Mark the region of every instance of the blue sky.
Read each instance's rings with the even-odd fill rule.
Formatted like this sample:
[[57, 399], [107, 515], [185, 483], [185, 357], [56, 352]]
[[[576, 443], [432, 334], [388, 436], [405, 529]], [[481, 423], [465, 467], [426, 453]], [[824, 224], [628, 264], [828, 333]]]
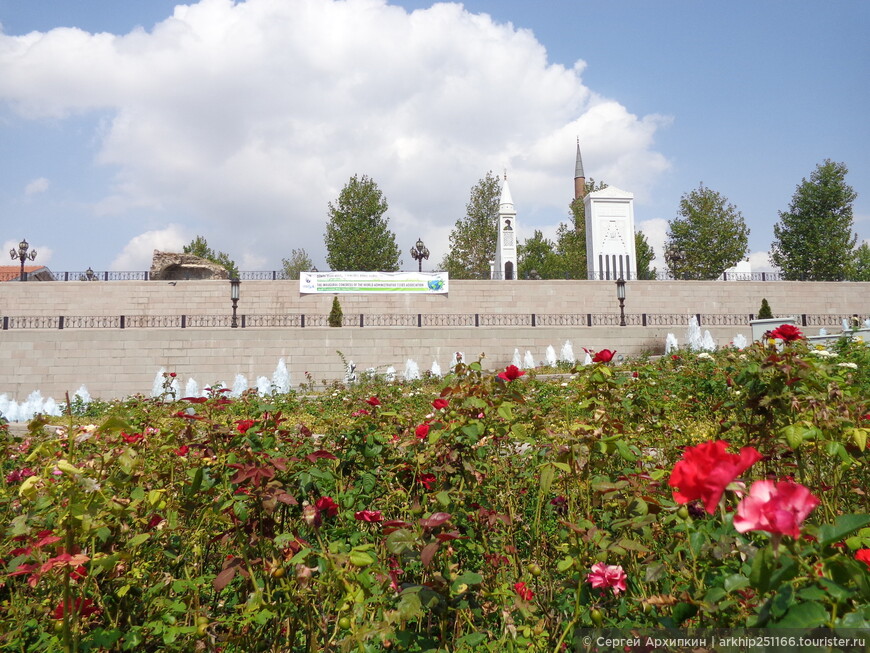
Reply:
[[304, 247], [323, 270], [326, 209], [352, 174], [369, 174], [390, 202], [391, 225], [404, 252], [421, 235], [433, 253], [432, 263], [446, 251], [450, 229], [463, 214], [471, 186], [489, 170], [507, 169], [522, 231], [554, 233], [571, 200], [575, 139], [580, 136], [587, 175], [636, 193], [636, 224], [658, 246], [683, 194], [703, 183], [735, 203], [749, 225], [753, 265], [760, 270], [780, 211], [787, 209], [796, 185], [827, 157], [847, 164], [855, 191], [855, 231], [870, 241], [870, 136], [865, 115], [870, 102], [870, 4], [862, 1], [815, 2], [563, 1], [470, 0], [459, 7], [419, 1], [333, 0], [205, 0], [187, 9], [162, 0], [0, 1], [0, 241], [5, 247], [25, 236], [53, 270], [147, 269], [153, 248], [174, 249], [200, 233], [247, 269], [274, 269], [293, 248]]

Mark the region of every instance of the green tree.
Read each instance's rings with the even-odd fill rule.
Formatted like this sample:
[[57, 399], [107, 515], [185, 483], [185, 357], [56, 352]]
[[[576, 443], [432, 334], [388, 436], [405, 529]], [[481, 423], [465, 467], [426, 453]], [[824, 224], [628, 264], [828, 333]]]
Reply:
[[290, 258], [282, 258], [282, 265], [284, 277], [291, 280], [298, 280], [302, 271], [309, 271], [314, 267], [313, 262], [304, 248], [297, 249], [293, 248], [291, 252]]
[[745, 257], [749, 250], [748, 243], [749, 230], [739, 210], [719, 193], [701, 184], [699, 188], [683, 195], [677, 217], [670, 222], [665, 249], [665, 259], [672, 274], [678, 279], [713, 280]]
[[545, 279], [558, 278], [558, 268], [560, 260], [555, 250], [555, 244], [550, 240], [545, 238], [540, 230], [535, 230], [532, 237], [519, 244], [517, 250], [520, 278], [528, 278]]
[[767, 299], [763, 297], [756, 319], [773, 319], [773, 314], [771, 308]]
[[207, 240], [203, 237], [198, 235], [187, 245], [183, 247], [183, 253], [194, 255], [212, 262], [223, 267], [228, 271], [230, 278], [238, 278], [239, 272], [236, 264], [225, 252], [216, 252], [208, 245]]
[[635, 243], [636, 255], [637, 279], [642, 280], [656, 280], [656, 269], [650, 267], [655, 257], [654, 250], [643, 233], [639, 231], [635, 231]]
[[488, 279], [490, 275], [490, 262], [494, 259], [497, 240], [497, 223], [501, 191], [501, 185], [497, 177], [490, 171], [471, 188], [469, 201], [466, 206], [466, 216], [456, 221], [449, 237], [450, 247], [448, 252], [442, 260], [440, 267], [453, 278], [462, 279]]
[[337, 295], [335, 295], [332, 304], [330, 312], [328, 316], [328, 327], [343, 327], [343, 312]]
[[854, 255], [848, 271], [847, 277], [849, 281], [870, 281], [870, 244], [864, 242], [854, 250]]
[[832, 281], [846, 278], [854, 256], [854, 249], [857, 239], [852, 230], [853, 222], [853, 203], [857, 196], [854, 190], [844, 181], [848, 170], [845, 164], [826, 160], [818, 165], [807, 181], [805, 177], [795, 190], [788, 212], [779, 212], [779, 223], [774, 225], [774, 241], [771, 246], [770, 256], [772, 263], [780, 269], [786, 279], [793, 280], [802, 279], [820, 281]]
[[327, 252], [327, 262], [332, 270], [361, 271], [398, 271], [400, 263], [400, 252], [393, 233], [388, 226], [389, 219], [384, 215], [389, 207], [376, 183], [365, 175], [360, 178], [355, 174], [343, 188], [335, 204], [328, 203], [329, 221], [326, 228], [325, 241]]

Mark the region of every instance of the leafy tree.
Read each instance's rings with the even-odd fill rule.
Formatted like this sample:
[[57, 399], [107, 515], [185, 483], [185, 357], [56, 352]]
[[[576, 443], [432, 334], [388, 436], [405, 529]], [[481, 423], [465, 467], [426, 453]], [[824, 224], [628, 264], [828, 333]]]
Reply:
[[494, 259], [497, 240], [497, 223], [501, 191], [501, 185], [497, 177], [490, 171], [471, 189], [469, 201], [466, 206], [466, 216], [456, 222], [449, 236], [450, 248], [439, 266], [452, 277], [462, 279], [488, 279], [490, 275], [490, 262]]
[[727, 269], [743, 259], [748, 252], [748, 239], [749, 231], [739, 210], [719, 193], [701, 184], [699, 188], [683, 195], [677, 217], [670, 222], [665, 249], [665, 259], [672, 274], [679, 279], [708, 280], [715, 279]]
[[313, 262], [304, 248], [298, 249], [293, 248], [291, 252], [290, 258], [283, 258], [282, 263], [284, 278], [292, 280], [298, 280], [302, 271], [309, 271], [314, 267]]
[[864, 242], [854, 250], [854, 255], [848, 271], [847, 277], [849, 281], [870, 281], [870, 243]]
[[187, 245], [183, 247], [183, 253], [194, 255], [212, 262], [225, 268], [228, 272], [231, 278], [237, 278], [239, 274], [236, 264], [225, 252], [215, 252], [212, 248], [208, 246], [207, 240], [203, 237], [198, 235]]
[[654, 250], [643, 233], [639, 231], [635, 231], [635, 240], [637, 276], [638, 280], [656, 280], [656, 269], [649, 267], [656, 256]]
[[767, 299], [763, 297], [756, 319], [773, 319], [773, 314]]
[[329, 221], [326, 228], [325, 239], [327, 251], [327, 262], [332, 270], [363, 271], [398, 271], [400, 263], [399, 258], [400, 252], [395, 239], [395, 235], [388, 227], [388, 219], [385, 215], [389, 205], [376, 183], [365, 175], [360, 178], [355, 174], [343, 188], [335, 204], [328, 203]]
[[771, 246], [770, 259], [781, 271], [786, 279], [794, 280], [801, 279], [821, 281], [841, 280], [846, 277], [852, 263], [856, 237], [852, 231], [853, 219], [852, 204], [858, 194], [844, 181], [848, 170], [845, 164], [826, 160], [818, 165], [807, 181], [805, 177], [795, 190], [788, 212], [779, 212], [780, 222], [773, 226], [775, 239]]
[[560, 260], [555, 250], [555, 244], [550, 240], [545, 238], [540, 230], [535, 230], [532, 237], [527, 239], [518, 245], [518, 266], [521, 278], [533, 278], [529, 275], [535, 274], [534, 278], [545, 279], [558, 278], [558, 268], [560, 264]]

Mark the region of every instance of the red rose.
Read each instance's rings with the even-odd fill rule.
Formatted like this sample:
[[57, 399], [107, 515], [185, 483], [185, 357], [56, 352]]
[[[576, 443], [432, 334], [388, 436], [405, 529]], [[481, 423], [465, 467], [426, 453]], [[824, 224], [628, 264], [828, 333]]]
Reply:
[[427, 438], [430, 428], [429, 423], [423, 423], [416, 427], [415, 434], [418, 439], [423, 440]]
[[703, 501], [707, 513], [713, 514], [726, 487], [747, 469], [763, 457], [754, 447], [744, 447], [739, 454], [730, 454], [726, 452], [727, 442], [723, 441], [701, 443], [694, 447], [688, 447], [683, 453], [682, 459], [676, 463], [667, 484], [677, 489], [673, 494], [675, 500], [682, 505], [697, 499]]
[[315, 503], [316, 510], [323, 512], [329, 517], [335, 517], [338, 513], [338, 506], [330, 496], [322, 496]]
[[365, 400], [369, 405], [374, 406], [378, 406], [382, 404], [376, 396], [373, 396]]
[[531, 589], [528, 588], [524, 582], [517, 582], [513, 586], [516, 593], [521, 599], [525, 601], [529, 601], [533, 598], [534, 594]]
[[608, 349], [602, 349], [593, 356], [592, 363], [606, 363], [611, 361], [616, 352], [615, 350], [612, 351]]
[[526, 373], [520, 370], [517, 366], [513, 365], [508, 365], [504, 371], [497, 374], [497, 376], [505, 381], [509, 382], [514, 380], [524, 375]]
[[378, 522], [382, 521], [382, 515], [381, 511], [364, 510], [362, 511], [355, 512], [354, 516], [356, 520], [368, 522]]
[[781, 325], [771, 332], [771, 336], [774, 338], [780, 339], [787, 342], [790, 342], [802, 339], [803, 335], [799, 328], [790, 324]]
[[437, 410], [443, 409], [447, 408], [449, 404], [448, 400], [441, 398], [436, 398], [432, 403], [433, 407]]
[[870, 548], [865, 548], [857, 551], [855, 555], [855, 559], [859, 561], [864, 562], [870, 569]]

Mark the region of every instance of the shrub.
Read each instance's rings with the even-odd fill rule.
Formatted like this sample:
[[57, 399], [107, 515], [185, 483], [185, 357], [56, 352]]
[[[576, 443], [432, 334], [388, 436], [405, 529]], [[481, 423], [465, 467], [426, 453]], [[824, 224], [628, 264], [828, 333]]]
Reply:
[[332, 307], [328, 319], [328, 325], [331, 327], [342, 327], [343, 315], [340, 303], [336, 294], [333, 300]]
[[757, 317], [757, 319], [772, 319], [773, 317], [772, 311], [766, 298], [763, 298]]

